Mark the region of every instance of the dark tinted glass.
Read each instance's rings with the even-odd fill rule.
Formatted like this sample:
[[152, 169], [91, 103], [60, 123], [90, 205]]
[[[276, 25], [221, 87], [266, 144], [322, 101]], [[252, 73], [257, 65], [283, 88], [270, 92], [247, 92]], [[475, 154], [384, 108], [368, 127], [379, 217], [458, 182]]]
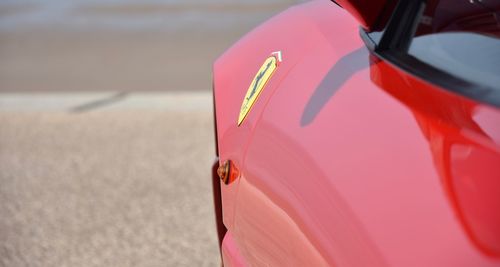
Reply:
[[429, 1], [423, 16], [417, 29], [416, 35], [412, 42], [408, 53], [422, 61], [446, 72], [452, 75], [473, 83], [500, 90], [500, 0], [442, 0], [440, 1]]

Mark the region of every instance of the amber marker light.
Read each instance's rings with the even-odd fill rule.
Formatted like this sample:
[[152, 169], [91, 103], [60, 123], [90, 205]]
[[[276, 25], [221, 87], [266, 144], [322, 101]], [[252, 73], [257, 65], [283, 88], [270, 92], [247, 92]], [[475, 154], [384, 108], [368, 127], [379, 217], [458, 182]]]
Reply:
[[239, 176], [239, 171], [231, 160], [227, 160], [218, 167], [217, 172], [218, 175], [224, 184], [229, 184], [236, 180]]

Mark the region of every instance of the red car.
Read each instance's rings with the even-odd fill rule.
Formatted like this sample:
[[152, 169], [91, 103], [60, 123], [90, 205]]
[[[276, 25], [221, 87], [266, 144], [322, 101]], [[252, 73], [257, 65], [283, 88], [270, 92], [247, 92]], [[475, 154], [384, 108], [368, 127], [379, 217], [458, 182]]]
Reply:
[[316, 0], [290, 8], [249, 33], [220, 57], [214, 64], [214, 97], [216, 114], [217, 161], [213, 168], [214, 196], [223, 264], [227, 266], [500, 266], [500, 0], [340, 0], [336, 1]]

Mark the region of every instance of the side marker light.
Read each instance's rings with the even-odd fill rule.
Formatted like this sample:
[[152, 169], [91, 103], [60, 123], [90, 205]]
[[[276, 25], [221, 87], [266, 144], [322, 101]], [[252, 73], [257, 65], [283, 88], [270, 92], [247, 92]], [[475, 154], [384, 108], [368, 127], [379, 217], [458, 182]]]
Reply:
[[217, 172], [217, 173], [221, 180], [226, 185], [231, 183], [236, 180], [239, 176], [239, 171], [231, 160], [227, 160], [218, 167]]

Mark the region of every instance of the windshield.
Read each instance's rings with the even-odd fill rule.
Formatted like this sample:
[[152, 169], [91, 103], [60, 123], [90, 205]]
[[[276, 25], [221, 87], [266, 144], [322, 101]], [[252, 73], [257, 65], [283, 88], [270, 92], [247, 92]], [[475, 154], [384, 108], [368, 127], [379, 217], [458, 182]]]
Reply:
[[419, 23], [415, 36], [412, 41], [408, 53], [418, 59], [436, 68], [472, 83], [500, 90], [500, 0], [442, 0], [440, 1], [429, 1]]

